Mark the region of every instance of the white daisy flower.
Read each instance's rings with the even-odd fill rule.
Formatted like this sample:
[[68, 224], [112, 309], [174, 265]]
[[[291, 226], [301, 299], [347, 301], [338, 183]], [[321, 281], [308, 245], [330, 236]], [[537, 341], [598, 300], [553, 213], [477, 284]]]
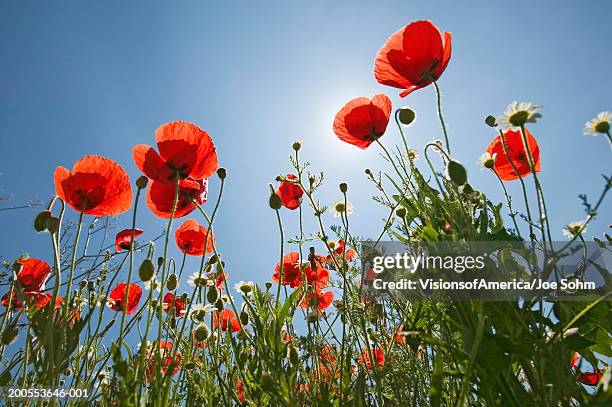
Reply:
[[506, 109], [504, 113], [496, 118], [498, 126], [504, 131], [510, 129], [514, 130], [518, 129], [523, 125], [527, 123], [534, 123], [543, 116], [538, 112], [542, 107], [541, 105], [537, 105], [530, 102], [519, 102], [513, 101]]
[[495, 152], [492, 156], [489, 152], [485, 152], [479, 159], [479, 163], [483, 169], [489, 169], [493, 168], [496, 160], [497, 155]]
[[572, 222], [567, 225], [563, 230], [563, 234], [569, 238], [573, 238], [580, 235], [585, 233], [586, 231], [586, 222], [584, 221], [575, 221], [577, 222]]
[[152, 289], [157, 292], [161, 292], [161, 281], [157, 280], [156, 276], [153, 276], [150, 280], [143, 282], [143, 286], [148, 290], [152, 290]]
[[584, 135], [591, 135], [595, 136], [599, 134], [605, 134], [609, 133], [612, 120], [612, 112], [606, 111], [599, 113], [596, 117], [585, 124], [583, 131]]
[[251, 281], [240, 281], [234, 285], [235, 290], [240, 293], [246, 295], [248, 295], [252, 293], [255, 287], [255, 283]]
[[408, 149], [407, 153], [406, 154], [406, 159], [407, 157], [409, 161], [417, 161], [420, 155], [418, 151], [414, 149]]
[[[205, 317], [209, 314], [217, 310], [218, 309], [211, 304], [193, 304], [189, 312], [189, 316], [192, 320], [200, 322], [204, 321]], [[180, 313], [185, 315], [185, 310]]]
[[207, 286], [207, 284], [208, 280], [205, 274], [198, 271], [194, 273], [188, 278], [187, 282], [190, 286], [197, 287], [203, 287]]
[[353, 210], [353, 206], [347, 201], [345, 206], [345, 200], [341, 200], [336, 202], [330, 207], [329, 212], [333, 214], [334, 217], [340, 217], [344, 214], [346, 216], [352, 214]]

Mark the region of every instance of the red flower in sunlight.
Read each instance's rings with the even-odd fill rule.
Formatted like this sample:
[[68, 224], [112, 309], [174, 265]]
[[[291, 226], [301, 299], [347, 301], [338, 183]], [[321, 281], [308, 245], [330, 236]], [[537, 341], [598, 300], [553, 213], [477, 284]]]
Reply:
[[16, 278], [22, 284], [24, 292], [39, 291], [44, 287], [44, 284], [52, 268], [45, 262], [41, 260], [33, 258], [30, 258], [26, 260], [21, 259], [17, 261], [21, 266], [21, 270], [17, 274]]
[[[281, 285], [288, 285], [292, 288], [298, 287], [301, 283], [301, 271], [299, 261], [300, 256], [298, 252], [290, 252], [283, 257], [283, 275]], [[279, 285], [281, 265], [279, 261], [275, 267], [275, 271], [272, 277], [272, 280]]]
[[189, 178], [199, 180], [207, 178], [216, 171], [218, 164], [216, 150], [211, 138], [207, 133], [194, 124], [186, 122], [176, 121], [164, 124], [156, 130], [155, 139], [159, 150], [159, 154], [150, 146], [142, 144], [136, 145], [133, 150], [133, 158], [136, 165], [146, 176], [155, 181], [169, 182], [175, 179], [177, 175], [182, 179]]
[[[380, 348], [372, 348], [371, 351], [375, 362], [378, 367], [381, 368], [384, 366], [384, 362], [385, 360], [383, 352]], [[361, 355], [357, 363], [364, 365], [368, 369], [372, 369], [372, 365], [370, 362], [370, 355], [367, 348], [361, 351]]]
[[[25, 295], [26, 303], [31, 306], [34, 306], [39, 309], [45, 308], [51, 301], [53, 296], [51, 294], [39, 292], [26, 292], [22, 295]], [[23, 309], [23, 305], [21, 301], [20, 296], [15, 289], [12, 295], [11, 304], [11, 308], [15, 310], [19, 310]], [[11, 295], [10, 291], [2, 297], [1, 302], [3, 306], [8, 307], [9, 305], [9, 299]], [[63, 301], [62, 297], [58, 296], [56, 299], [56, 309], [60, 307]]]
[[163, 299], [163, 307], [166, 313], [171, 316], [181, 316], [185, 309], [185, 304], [181, 298], [173, 295], [172, 293], [168, 292]]
[[[293, 210], [298, 208], [302, 201], [303, 191], [301, 187], [297, 184], [291, 182], [281, 181], [276, 193], [281, 199], [282, 205], [289, 209]], [[298, 179], [295, 175], [291, 174], [287, 174], [286, 179], [291, 180], [297, 181]]]
[[376, 79], [379, 83], [404, 90], [399, 94], [403, 98], [412, 92], [430, 84], [441, 76], [447, 66], [451, 56], [451, 36], [450, 32], [444, 32], [444, 39], [437, 27], [430, 21], [416, 21], [400, 29], [390, 36], [378, 53], [375, 61], [374, 74]]
[[321, 311], [327, 308], [332, 303], [334, 296], [333, 292], [317, 292], [315, 293], [307, 293], [305, 298], [301, 301], [301, 307], [304, 309], [313, 308], [314, 310]]
[[175, 231], [175, 240], [179, 249], [184, 253], [191, 256], [202, 256], [205, 252], [209, 253], [213, 251], [213, 235], [203, 226], [199, 224], [196, 220], [188, 219]]
[[[576, 375], [576, 380], [581, 383], [587, 385], [596, 386], [600, 380], [604, 373], [599, 369], [595, 368], [593, 372], [584, 372], [578, 371]], [[576, 352], [575, 352], [570, 363], [570, 368], [574, 369], [578, 367], [580, 359], [580, 355]]]
[[325, 287], [329, 284], [329, 279], [330, 275], [329, 271], [325, 269], [316, 262], [314, 262], [315, 267], [313, 269], [312, 264], [304, 269], [304, 274], [309, 284], [315, 287], [315, 291], [319, 291]]
[[[343, 254], [347, 262], [355, 259], [357, 253], [354, 249], [350, 248], [345, 248], [345, 241], [341, 239], [336, 242], [334, 242], [332, 248], [334, 257], [341, 258]], [[329, 254], [326, 258], [327, 263], [334, 263], [332, 258]]]
[[[179, 194], [176, 209], [174, 214], [174, 218], [179, 218], [188, 215], [196, 209], [196, 204], [192, 201], [196, 201], [200, 205], [205, 203], [207, 199], [207, 180], [201, 180], [185, 179], [179, 181]], [[150, 185], [147, 192], [147, 205], [154, 214], [159, 217], [169, 219], [171, 215], [175, 199], [176, 187], [174, 184], [153, 181]]]
[[[515, 131], [511, 130], [507, 130], [503, 135], [503, 143], [501, 135], [497, 136], [487, 148], [487, 152], [494, 158], [495, 162], [493, 168], [502, 180], [506, 181], [510, 181], [525, 177], [531, 173], [529, 162], [520, 130]], [[537, 142], [526, 128], [525, 132], [529, 146], [529, 150], [531, 154], [536, 172], [541, 172], [540, 154], [539, 147]], [[504, 149], [504, 143], [506, 143], [507, 155]], [[516, 173], [512, 165], [513, 163], [516, 168]]]
[[114, 216], [125, 212], [130, 208], [132, 200], [132, 189], [128, 175], [122, 167], [110, 159], [94, 155], [86, 156], [74, 164], [72, 171], [60, 166], [56, 168], [54, 175], [55, 190], [57, 195], [76, 211], [89, 215], [100, 216]]
[[386, 130], [389, 120], [392, 107], [391, 102], [387, 96], [383, 94], [379, 94], [374, 96], [371, 100], [365, 97], [360, 97], [352, 100], [345, 105], [336, 115], [334, 120], [333, 129], [334, 133], [343, 141], [356, 146], [362, 149], [366, 149], [370, 144], [382, 136]]
[[108, 300], [108, 306], [115, 311], [122, 311], [124, 307], [123, 304], [127, 290], [128, 296], [128, 300], [126, 310], [126, 314], [130, 315], [135, 312], [142, 294], [142, 288], [135, 284], [130, 284], [129, 289], [126, 283], [119, 283], [112, 291]]
[[237, 397], [240, 403], [244, 404], [246, 400], [245, 393], [244, 385], [243, 383], [240, 379], [236, 379], [235, 384]]
[[215, 312], [213, 316], [213, 325], [216, 330], [220, 327], [223, 332], [227, 331], [230, 328], [232, 332], [236, 332], [240, 331], [240, 323], [234, 312], [228, 309], [224, 309], [219, 312]]
[[119, 252], [123, 250], [129, 250], [132, 242], [132, 232], [134, 238], [139, 236], [143, 234], [142, 230], [136, 228], [134, 229], [125, 229], [116, 234], [115, 243], [116, 252]]
[[[160, 370], [163, 375], [167, 374], [172, 368], [170, 375], [175, 375], [179, 370], [179, 368], [182, 363], [182, 355], [180, 351], [177, 351], [174, 359], [172, 358], [173, 352], [172, 350], [173, 344], [162, 340], [158, 342], [161, 354], [161, 359], [164, 360], [164, 365]], [[148, 365], [146, 376], [148, 381], [152, 379], [158, 369], [154, 363]], [[155, 349], [150, 349], [148, 356], [149, 361], [155, 360], [156, 356]]]

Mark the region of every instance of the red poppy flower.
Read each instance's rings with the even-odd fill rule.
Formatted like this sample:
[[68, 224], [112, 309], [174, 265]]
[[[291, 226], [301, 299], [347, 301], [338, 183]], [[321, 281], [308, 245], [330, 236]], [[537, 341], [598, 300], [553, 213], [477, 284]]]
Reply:
[[[383, 368], [385, 359], [382, 350], [379, 348], [372, 348], [371, 351], [374, 360], [376, 364], [379, 368]], [[361, 355], [357, 363], [364, 365], [368, 369], [372, 369], [372, 365], [370, 362], [370, 354], [366, 348], [361, 351]]]
[[132, 242], [132, 232], [134, 238], [135, 238], [143, 234], [142, 230], [136, 228], [134, 229], [125, 229], [116, 234], [115, 244], [116, 252], [119, 252], [123, 250], [129, 250]]
[[450, 32], [444, 32], [444, 39], [437, 27], [430, 21], [416, 21], [397, 31], [389, 37], [387, 41], [379, 51], [375, 61], [374, 74], [376, 79], [379, 83], [404, 90], [399, 94], [402, 98], [413, 92], [430, 84], [441, 76], [447, 66], [451, 56], [451, 36]]
[[213, 325], [216, 330], [220, 327], [223, 332], [227, 331], [230, 328], [232, 332], [236, 332], [240, 331], [240, 323], [234, 312], [228, 309], [224, 309], [219, 312], [215, 312], [213, 316]]
[[244, 404], [246, 400], [245, 393], [244, 385], [243, 382], [239, 379], [238, 378], [235, 382], [236, 390], [236, 394], [238, 399], [240, 403]]
[[209, 253], [213, 251], [213, 246], [214, 242], [212, 232], [210, 232], [203, 226], [199, 224], [196, 220], [188, 219], [175, 231], [175, 241], [181, 252], [191, 256], [202, 256], [205, 252]]
[[[298, 208], [302, 201], [303, 191], [300, 185], [291, 182], [281, 181], [276, 193], [281, 199], [282, 205], [289, 209], [293, 210]], [[295, 175], [291, 174], [287, 174], [286, 178], [289, 180], [293, 180], [297, 181], [298, 179]]]
[[301, 307], [304, 309], [313, 308], [314, 310], [321, 311], [325, 309], [330, 306], [333, 300], [334, 296], [333, 292], [317, 292], [315, 293], [308, 293], [301, 303]]
[[136, 310], [142, 294], [142, 288], [136, 284], [130, 284], [129, 289], [126, 283], [119, 283], [112, 291], [109, 297], [108, 304], [113, 311], [122, 311], [124, 307], [123, 304], [127, 292], [128, 302], [127, 300], [126, 314], [129, 315], [133, 314]]
[[360, 97], [352, 100], [345, 105], [336, 115], [334, 120], [333, 129], [334, 133], [343, 141], [356, 146], [362, 149], [366, 149], [369, 145], [382, 136], [386, 130], [389, 120], [392, 107], [391, 102], [387, 96], [383, 94], [379, 94], [374, 96], [371, 100], [365, 97]]
[[164, 309], [168, 315], [175, 316], [181, 316], [185, 309], [185, 304], [181, 298], [173, 295], [172, 293], [168, 292], [164, 297], [163, 301], [163, 305]]
[[[51, 302], [52, 296], [51, 294], [39, 292], [25, 292], [24, 294], [27, 304], [34, 306], [39, 309], [41, 309], [45, 307]], [[20, 296], [16, 291], [13, 291], [11, 302], [11, 308], [15, 310], [19, 310], [23, 309], [23, 305], [21, 301]], [[1, 302], [4, 307], [9, 307], [9, 299], [11, 294], [10, 291], [2, 297]], [[63, 301], [62, 297], [58, 296], [56, 299], [56, 308], [60, 307]]]
[[[300, 256], [298, 252], [290, 252], [283, 257], [283, 275], [281, 285], [288, 285], [292, 288], [298, 287], [301, 283], [301, 271], [299, 261]], [[275, 283], [279, 284], [280, 276], [280, 272], [281, 266], [279, 261], [275, 267], [275, 271], [272, 277], [272, 279]]]
[[52, 268], [45, 262], [41, 260], [33, 258], [26, 259], [28, 260], [19, 259], [17, 262], [21, 265], [21, 269], [18, 273], [16, 277], [23, 287], [24, 292], [41, 291], [48, 276]]
[[[179, 194], [174, 218], [179, 218], [188, 215], [196, 209], [195, 201], [200, 205], [205, 203], [207, 199], [207, 180], [201, 180], [185, 179], [179, 181]], [[167, 219], [171, 217], [176, 191], [174, 184], [153, 181], [150, 185], [147, 192], [147, 206], [156, 216]]]
[[56, 194], [76, 211], [89, 215], [100, 216], [114, 216], [125, 212], [130, 208], [132, 200], [132, 190], [128, 174], [120, 165], [109, 159], [98, 156], [86, 156], [74, 164], [72, 171], [60, 166], [55, 169], [54, 180]]
[[169, 182], [175, 179], [177, 174], [181, 179], [190, 178], [198, 180], [207, 178], [217, 170], [218, 166], [216, 150], [211, 138], [207, 133], [194, 124], [186, 122], [176, 121], [162, 125], [156, 130], [155, 139], [159, 150], [159, 154], [150, 146], [142, 144], [135, 146], [133, 150], [133, 158], [136, 165], [146, 176], [155, 181]]
[[395, 333], [395, 342], [401, 345], [405, 345], [406, 343], [406, 339], [404, 335], [401, 334], [404, 332], [404, 328], [403, 325], [399, 325]]
[[578, 372], [576, 379], [579, 382], [586, 385], [596, 386], [599, 382], [600, 381], [603, 374], [601, 370], [597, 369], [596, 368], [594, 372], [588, 372], [586, 373], [582, 372]]
[[[172, 370], [171, 375], [175, 375], [179, 370], [179, 368], [183, 361], [181, 352], [177, 352], [174, 359], [172, 357], [173, 352], [172, 350], [173, 344], [162, 340], [159, 343], [159, 347], [161, 351], [161, 357], [164, 361], [164, 365], [161, 369], [162, 374], [166, 374], [171, 367]], [[150, 363], [147, 369], [147, 380], [151, 380], [154, 376], [157, 370], [156, 364]], [[149, 352], [148, 357], [149, 361], [154, 360], [156, 355], [153, 349]]]
[[[492, 157], [495, 156], [495, 160], [494, 169], [502, 180], [506, 181], [510, 181], [525, 177], [531, 173], [529, 162], [520, 130], [515, 131], [511, 130], [507, 130], [504, 134], [503, 140], [506, 145], [508, 154], [506, 155], [502, 141], [501, 135], [497, 136], [487, 148], [487, 151]], [[526, 128], [525, 133], [529, 146], [529, 150], [531, 154], [536, 172], [541, 172], [540, 153], [538, 144], [536, 140]], [[512, 164], [517, 168], [515, 173]]]
[[[333, 255], [337, 257], [341, 258], [343, 254], [347, 262], [355, 259], [357, 253], [354, 249], [350, 248], [345, 248], [345, 241], [341, 239], [334, 244], [333, 250]], [[328, 263], [333, 263], [332, 257], [329, 255], [325, 258]]]
[[315, 267], [313, 269], [312, 264], [304, 269], [304, 274], [307, 280], [308, 284], [314, 286], [317, 292], [326, 287], [329, 283], [329, 279], [330, 275], [329, 271], [320, 266], [319, 264], [315, 263]]

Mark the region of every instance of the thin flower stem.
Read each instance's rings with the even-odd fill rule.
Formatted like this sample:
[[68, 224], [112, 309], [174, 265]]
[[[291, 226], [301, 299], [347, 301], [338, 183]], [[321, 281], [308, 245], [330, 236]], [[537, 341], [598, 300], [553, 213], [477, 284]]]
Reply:
[[437, 111], [443, 132], [445, 138], [446, 150], [447, 148], [449, 154], [451, 154], [449, 140], [445, 123], [442, 112], [441, 103], [441, 94], [437, 81], [432, 82], [436, 91], [437, 101]]
[[516, 219], [515, 220], [516, 213], [513, 212], [512, 205], [512, 201], [509, 195], [505, 185], [495, 168], [492, 168], [492, 170], [496, 176], [499, 181], [504, 193], [504, 195], [508, 204], [510, 215], [512, 219], [515, 229], [519, 237], [521, 237], [520, 231], [517, 224]]
[[78, 243], [82, 226], [84, 213], [81, 210], [79, 217], [75, 234], [69, 275], [63, 307], [63, 314], [67, 319], [69, 305], [71, 302], [71, 291], [72, 283], [76, 262], [76, 256]]

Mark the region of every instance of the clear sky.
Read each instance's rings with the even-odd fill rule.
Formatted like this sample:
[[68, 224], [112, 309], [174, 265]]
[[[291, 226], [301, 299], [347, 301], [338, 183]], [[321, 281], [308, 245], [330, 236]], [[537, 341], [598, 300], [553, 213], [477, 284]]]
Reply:
[[[576, 194], [585, 193], [595, 200], [604, 182], [599, 174], [610, 172], [610, 148], [604, 138], [581, 135], [584, 123], [602, 110], [612, 110], [609, 73], [612, 62], [610, 50], [612, 2], [604, 1], [504, 2], [500, 1], [446, 2], [418, 1], [327, 1], [205, 2], [199, 1], [79, 2], [2, 1], [0, 9], [0, 188], [14, 197], [0, 203], [0, 207], [16, 205], [34, 197], [46, 202], [53, 194], [52, 174], [57, 164], [69, 167], [85, 154], [99, 154], [119, 162], [134, 180], [139, 174], [131, 159], [131, 148], [138, 143], [153, 144], [154, 129], [171, 119], [193, 121], [209, 132], [216, 144], [221, 165], [228, 169], [227, 187], [216, 226], [218, 246], [225, 257], [232, 283], [243, 278], [262, 282], [269, 279], [278, 255], [278, 235], [274, 213], [268, 206], [268, 185], [276, 175], [291, 170], [287, 160], [293, 140], [303, 140], [303, 157], [328, 177], [319, 199], [326, 204], [339, 198], [338, 182], [349, 182], [349, 199], [356, 209], [350, 220], [354, 235], [377, 237], [387, 212], [369, 199], [376, 192], [363, 175], [364, 168], [387, 169], [375, 145], [366, 151], [340, 142], [331, 131], [333, 118], [338, 109], [351, 98], [386, 93], [396, 106], [410, 105], [419, 117], [408, 133], [410, 145], [420, 150], [426, 142], [442, 137], [435, 113], [435, 92], [430, 86], [400, 100], [398, 90], [377, 84], [373, 76], [374, 55], [390, 34], [413, 20], [431, 19], [440, 29], [453, 32], [453, 56], [440, 82], [453, 152], [467, 167], [472, 184], [498, 202], [503, 197], [493, 174], [479, 170], [476, 161], [495, 134], [482, 123], [487, 114], [500, 114], [512, 100], [528, 100], [544, 105], [542, 121], [529, 127], [542, 148], [542, 178], [555, 236], [561, 238], [561, 226], [584, 216]], [[35, 234], [31, 226], [37, 208], [0, 212], [0, 254], [10, 260], [23, 252], [52, 262], [48, 236]], [[145, 230], [144, 239], [154, 238], [166, 223], [152, 216], [143, 205], [137, 226]], [[602, 207], [600, 221], [588, 230], [589, 237], [606, 231], [611, 207], [609, 202]], [[297, 212], [282, 211], [289, 237], [296, 234]], [[381, 141], [389, 145], [400, 141], [392, 125]], [[116, 223], [122, 228], [131, 225], [127, 214]], [[213, 197], [220, 183], [214, 178], [210, 183]], [[519, 185], [509, 185], [519, 204]], [[315, 230], [308, 211], [307, 230]]]

